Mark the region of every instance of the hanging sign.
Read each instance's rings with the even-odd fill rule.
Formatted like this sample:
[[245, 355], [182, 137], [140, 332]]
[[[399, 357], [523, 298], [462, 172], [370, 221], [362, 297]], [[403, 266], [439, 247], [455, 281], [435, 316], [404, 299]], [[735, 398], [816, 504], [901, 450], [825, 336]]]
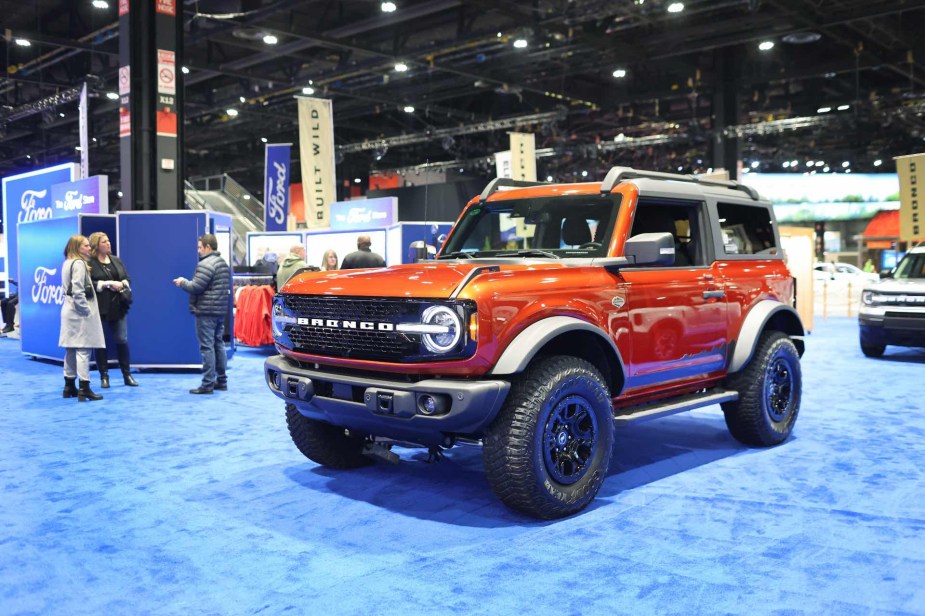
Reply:
[[911, 242], [925, 239], [925, 153], [905, 156], [895, 157], [897, 172], [900, 183], [900, 241]]
[[286, 231], [289, 212], [289, 191], [291, 164], [291, 144], [267, 144], [265, 150], [265, 209], [264, 218], [266, 231]]
[[309, 229], [326, 228], [330, 226], [330, 206], [336, 200], [332, 102], [327, 99], [300, 97], [298, 99], [298, 116], [299, 122], [301, 174], [306, 215], [306, 224]]

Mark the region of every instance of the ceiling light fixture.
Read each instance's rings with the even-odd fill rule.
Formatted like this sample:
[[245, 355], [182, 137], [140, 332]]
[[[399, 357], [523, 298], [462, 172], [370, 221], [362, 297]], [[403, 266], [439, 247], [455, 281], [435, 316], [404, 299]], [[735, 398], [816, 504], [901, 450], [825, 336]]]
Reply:
[[269, 140], [265, 137], [261, 137], [261, 139], [260, 139], [262, 143], [267, 143], [268, 141]]
[[845, 168], [849, 167], [850, 166], [850, 162], [849, 161], [845, 161], [842, 163], [842, 167]]
[[389, 13], [393, 12], [397, 10], [397, 5], [393, 2], [387, 1], [380, 4], [381, 11], [385, 13]]
[[831, 112], [832, 108], [827, 106], [825, 107], [821, 107], [817, 109], [817, 113], [821, 114]]
[[622, 69], [618, 69], [614, 70], [612, 74], [614, 78], [623, 78], [626, 76], [627, 72], [626, 70], [621, 68]]
[[414, 107], [410, 105], [406, 105], [405, 107], [404, 105], [403, 111], [406, 113], [414, 113], [415, 109]]
[[270, 45], [274, 45], [278, 43], [278, 39], [276, 36], [271, 34], [267, 34], [262, 39], [265, 44]]
[[226, 114], [230, 117], [235, 117], [239, 115], [239, 111], [233, 108], [230, 108], [226, 110]]
[[838, 111], [844, 111], [849, 109], [850, 107], [850, 105], [846, 104], [842, 105], [839, 105], [837, 108]]
[[106, 92], [106, 97], [111, 100], [118, 100], [119, 98], [119, 94], [115, 92]]
[[184, 74], [189, 74], [190, 70], [188, 67], [184, 66], [181, 67], [181, 72]]
[[683, 11], [685, 7], [682, 2], [672, 2], [667, 8], [668, 13], [678, 13]]
[[302, 93], [306, 95], [311, 95], [315, 93], [315, 89], [313, 87], [307, 86], [302, 88]]
[[882, 160], [878, 159], [874, 161], [873, 164], [876, 167], [878, 167], [882, 165]]
[[775, 45], [773, 41], [763, 41], [758, 46], [759, 50], [764, 51], [768, 51], [772, 49]]
[[31, 46], [31, 42], [29, 40], [21, 38], [18, 38], [14, 40], [14, 41], [17, 46], [26, 47], [27, 47]]
[[527, 39], [519, 38], [514, 41], [513, 46], [516, 48], [521, 49], [526, 48], [528, 45]]
[[240, 96], [239, 99], [239, 100], [241, 103], [245, 103], [246, 102], [246, 98], [244, 96]]
[[105, 9], [109, 8], [109, 3], [104, 0], [94, 0], [90, 3], [94, 8], [101, 9]]
[[394, 65], [394, 70], [397, 72], [407, 72], [409, 68], [408, 65], [402, 62], [399, 62]]

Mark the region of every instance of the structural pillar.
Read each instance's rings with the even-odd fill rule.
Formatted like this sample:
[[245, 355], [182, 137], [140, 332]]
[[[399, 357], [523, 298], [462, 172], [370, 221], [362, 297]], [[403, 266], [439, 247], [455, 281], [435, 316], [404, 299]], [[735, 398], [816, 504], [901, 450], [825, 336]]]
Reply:
[[119, 0], [119, 37], [120, 151], [122, 202], [122, 210], [175, 210], [183, 207], [182, 148], [183, 129], [182, 106], [182, 74], [179, 60], [182, 49], [182, 20], [178, 18], [177, 0]]
[[739, 139], [734, 135], [724, 135], [725, 128], [737, 126], [740, 121], [738, 94], [741, 83], [739, 76], [739, 59], [733, 47], [715, 50], [715, 60], [718, 84], [713, 96], [713, 118], [712, 165], [715, 169], [722, 168], [727, 171], [731, 180], [738, 180], [738, 165], [740, 157]]

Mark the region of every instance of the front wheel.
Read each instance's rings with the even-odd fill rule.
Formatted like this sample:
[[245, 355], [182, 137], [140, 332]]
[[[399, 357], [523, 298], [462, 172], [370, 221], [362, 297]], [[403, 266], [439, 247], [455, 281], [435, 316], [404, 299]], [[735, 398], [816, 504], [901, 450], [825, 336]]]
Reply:
[[762, 334], [752, 359], [742, 371], [731, 376], [726, 386], [739, 392], [738, 400], [722, 404], [727, 427], [734, 438], [746, 445], [757, 446], [772, 446], [783, 442], [791, 433], [798, 414], [801, 398], [801, 369], [799, 355], [793, 343], [786, 334], [776, 331], [769, 331]]
[[305, 417], [292, 404], [286, 404], [286, 419], [291, 438], [301, 453], [311, 460], [323, 466], [338, 469], [353, 469], [372, 464], [373, 460], [363, 454], [366, 439], [360, 437], [348, 436], [343, 428]]
[[885, 351], [885, 345], [875, 345], [866, 344], [862, 341], [860, 344], [862, 352], [865, 356], [873, 358], [881, 358]]
[[597, 369], [587, 361], [575, 357], [557, 356], [537, 359], [514, 384], [504, 406], [483, 437], [483, 456], [489, 483], [499, 499], [512, 509], [543, 519], [554, 519], [577, 513], [594, 499], [606, 476], [612, 452], [614, 433], [610, 393]]

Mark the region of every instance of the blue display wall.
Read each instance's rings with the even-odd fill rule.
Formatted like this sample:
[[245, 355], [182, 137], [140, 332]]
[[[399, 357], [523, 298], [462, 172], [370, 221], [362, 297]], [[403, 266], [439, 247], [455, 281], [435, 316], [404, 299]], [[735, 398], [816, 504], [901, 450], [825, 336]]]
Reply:
[[62, 218], [52, 218], [18, 224], [18, 255], [19, 269], [23, 278], [20, 282], [20, 319], [22, 352], [28, 355], [51, 359], [63, 360], [64, 352], [58, 345], [60, 329], [60, 312], [64, 299], [60, 269], [64, 259], [63, 251], [69, 238], [77, 233], [87, 236], [96, 231], [104, 231], [111, 237], [115, 237], [115, 216], [101, 215], [81, 215]]
[[[213, 212], [154, 211], [150, 212], [120, 212], [117, 217], [120, 254], [131, 276], [134, 302], [128, 314], [128, 325], [133, 364], [142, 367], [202, 367], [195, 331], [194, 318], [189, 309], [189, 295], [174, 285], [173, 279], [180, 276], [191, 279], [198, 262], [197, 239], [205, 233], [214, 233], [220, 241], [219, 251], [228, 262], [231, 248], [231, 218], [227, 215]], [[229, 295], [226, 335], [229, 354], [234, 351], [232, 301]]]

